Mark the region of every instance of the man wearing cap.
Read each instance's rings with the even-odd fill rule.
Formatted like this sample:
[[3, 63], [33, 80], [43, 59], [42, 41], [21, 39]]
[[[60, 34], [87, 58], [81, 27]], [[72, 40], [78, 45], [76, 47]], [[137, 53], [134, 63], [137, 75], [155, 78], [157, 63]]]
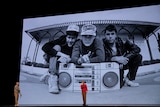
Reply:
[[92, 24], [86, 24], [82, 26], [81, 30], [81, 34], [82, 38], [77, 41], [73, 47], [72, 55], [71, 58], [72, 62], [76, 64], [89, 63], [96, 63], [103, 62], [105, 58], [105, 56], [103, 44], [99, 38], [96, 38], [96, 26]]
[[[49, 68], [48, 72], [43, 75], [40, 79], [40, 81], [47, 82], [45, 83], [49, 84], [49, 92], [54, 93], [59, 93], [60, 89], [58, 87], [58, 63], [69, 63], [71, 61], [71, 57], [73, 45], [74, 45], [77, 39], [79, 32], [79, 26], [72, 24], [70, 25], [69, 25], [66, 31], [66, 35], [62, 35], [60, 38], [53, 41], [50, 41], [46, 43], [42, 46], [42, 50], [49, 55], [50, 59], [49, 60]], [[51, 78], [53, 82], [52, 83], [50, 82]]]

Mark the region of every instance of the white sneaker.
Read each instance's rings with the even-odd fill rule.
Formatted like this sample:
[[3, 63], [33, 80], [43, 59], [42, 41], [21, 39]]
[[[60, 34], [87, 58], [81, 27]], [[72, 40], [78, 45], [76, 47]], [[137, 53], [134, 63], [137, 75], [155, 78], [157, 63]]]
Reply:
[[132, 81], [130, 81], [126, 76], [125, 81], [125, 82], [128, 86], [133, 87], [138, 87], [139, 85], [140, 84]]
[[56, 75], [52, 75], [52, 73], [49, 77], [48, 82], [48, 86], [49, 84], [48, 89], [49, 87], [49, 92], [55, 94], [59, 94], [60, 91], [58, 87], [58, 77]]
[[45, 82], [43, 83], [48, 84], [48, 80], [50, 73], [48, 71], [44, 73], [40, 78], [40, 82]]

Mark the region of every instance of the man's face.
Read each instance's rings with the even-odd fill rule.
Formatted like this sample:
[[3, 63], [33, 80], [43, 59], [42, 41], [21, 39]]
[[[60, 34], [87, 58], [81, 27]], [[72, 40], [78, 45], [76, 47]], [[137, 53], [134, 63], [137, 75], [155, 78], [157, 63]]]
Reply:
[[90, 46], [93, 42], [95, 38], [95, 36], [91, 35], [82, 35], [82, 40], [84, 45], [86, 46]]
[[19, 86], [19, 82], [16, 82], [16, 85]]
[[74, 44], [77, 38], [76, 36], [71, 35], [67, 35], [66, 38], [66, 42], [69, 47], [72, 47]]
[[106, 30], [105, 37], [105, 41], [106, 39], [108, 43], [114, 43], [116, 39], [117, 36], [115, 31], [110, 31]]

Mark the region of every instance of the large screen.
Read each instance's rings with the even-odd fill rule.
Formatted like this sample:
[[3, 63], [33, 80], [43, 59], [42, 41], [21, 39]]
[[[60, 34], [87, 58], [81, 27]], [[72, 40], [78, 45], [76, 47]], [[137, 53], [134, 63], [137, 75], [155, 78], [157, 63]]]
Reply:
[[[82, 105], [83, 101], [80, 86], [83, 79], [89, 88], [87, 93], [86, 100], [87, 105], [128, 105], [132, 104], [137, 105], [160, 105], [160, 91], [159, 93], [160, 86], [160, 20], [160, 5], [152, 5], [150, 6], [146, 6], [118, 9], [98, 11], [76, 13], [72, 14], [67, 14], [59, 15], [28, 18], [23, 18], [22, 41], [21, 51], [20, 68], [20, 73], [19, 77], [20, 87], [22, 95], [19, 99], [19, 105], [45, 105]], [[67, 27], [72, 24], [79, 25], [79, 30], [78, 39], [82, 40], [81, 29], [85, 24], [91, 24], [96, 26], [96, 37], [102, 42], [105, 36], [104, 30], [107, 26], [111, 24], [115, 26], [117, 30], [117, 35], [122, 39], [123, 44], [128, 40], [132, 43], [136, 45], [141, 49], [140, 53], [142, 56], [142, 60], [138, 67], [136, 77], [134, 81], [140, 84], [136, 87], [129, 86], [125, 83], [123, 87], [121, 87], [121, 75], [120, 64], [116, 61], [108, 61], [84, 63], [80, 65], [71, 62], [67, 63], [60, 63], [57, 61], [58, 65], [57, 67], [58, 71], [57, 82], [60, 92], [59, 94], [51, 93], [48, 81], [50, 77], [46, 77], [44, 82], [41, 81], [42, 76], [46, 75], [50, 75], [48, 71], [49, 71], [50, 62], [45, 60], [46, 53], [41, 48], [48, 42], [58, 40], [62, 35], [66, 35]], [[130, 69], [124, 69], [124, 76], [128, 76], [127, 75]]]

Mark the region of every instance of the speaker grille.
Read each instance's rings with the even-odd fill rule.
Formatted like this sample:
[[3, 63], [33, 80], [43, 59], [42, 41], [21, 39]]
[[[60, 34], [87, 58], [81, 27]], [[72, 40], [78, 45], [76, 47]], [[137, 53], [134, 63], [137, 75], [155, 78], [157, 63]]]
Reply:
[[106, 73], [105, 74], [103, 77], [103, 83], [106, 87], [110, 88], [115, 86], [118, 82], [118, 75], [114, 72], [111, 71]]
[[65, 88], [69, 86], [71, 84], [72, 80], [70, 74], [66, 72], [61, 72], [59, 75], [59, 84], [60, 86]]

